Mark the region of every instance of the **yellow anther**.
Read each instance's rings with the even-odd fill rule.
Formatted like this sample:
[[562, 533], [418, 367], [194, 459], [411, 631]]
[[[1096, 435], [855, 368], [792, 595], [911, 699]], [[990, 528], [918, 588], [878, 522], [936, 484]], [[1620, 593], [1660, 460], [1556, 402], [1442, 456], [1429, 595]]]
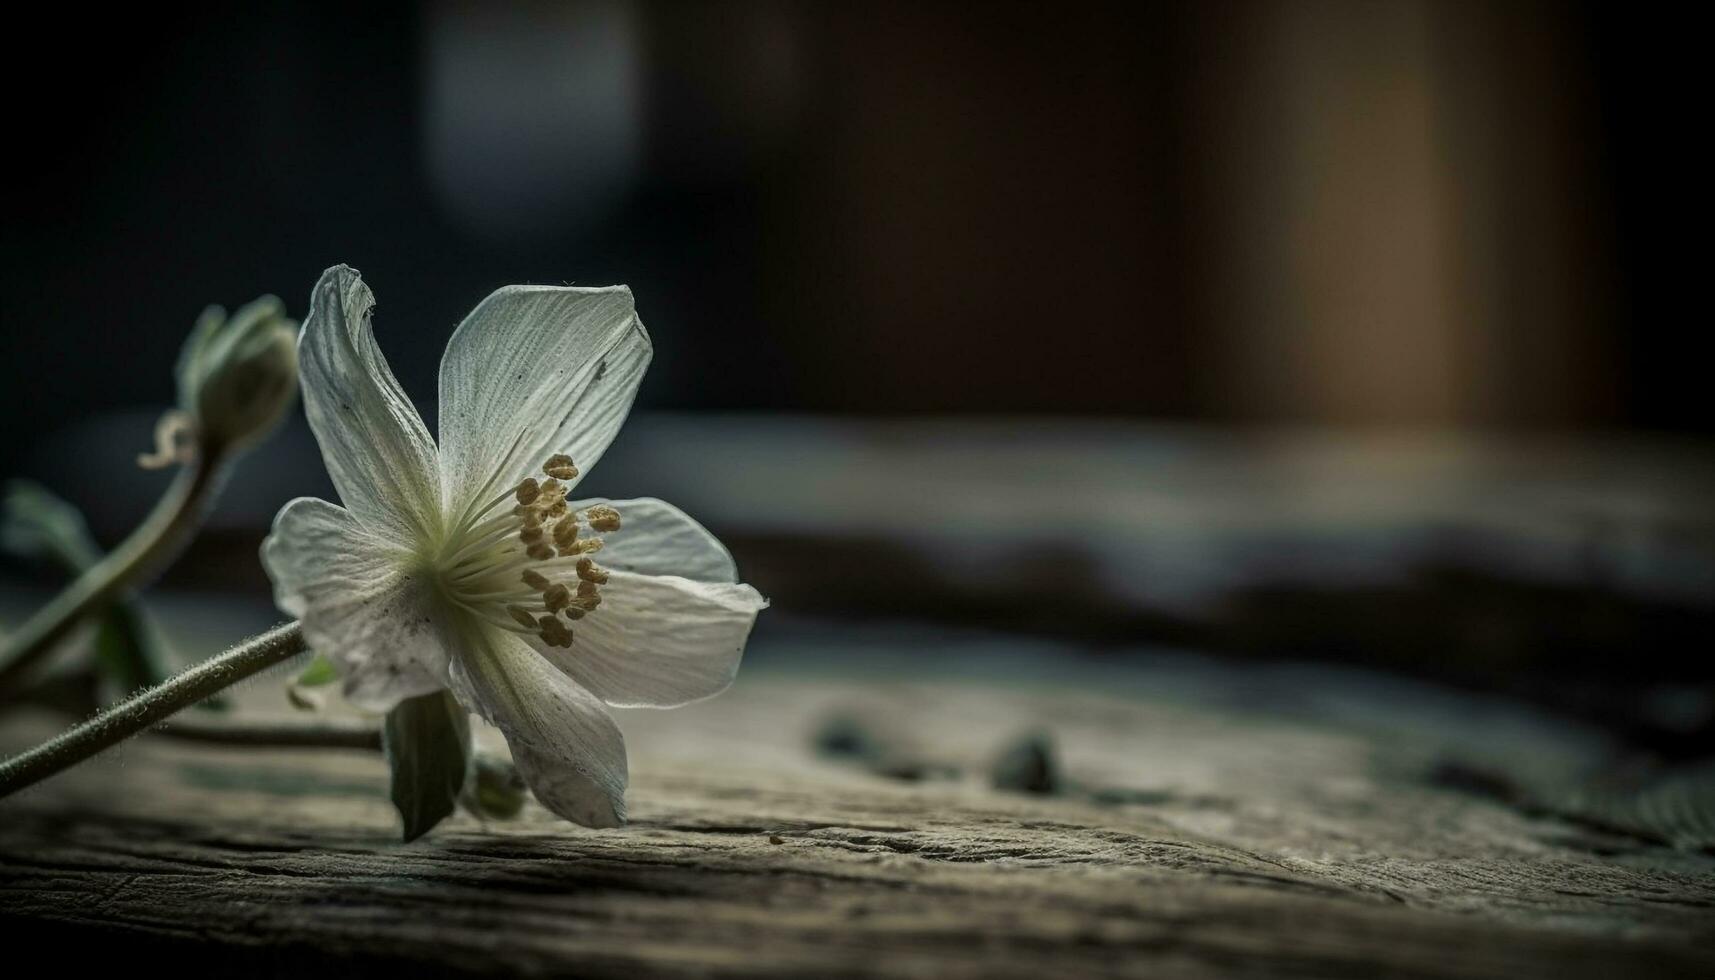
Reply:
[[540, 524], [527, 524], [520, 529], [519, 534], [520, 540], [526, 544], [532, 544], [541, 540], [544, 534], [544, 530]]
[[618, 531], [621, 527], [621, 521], [619, 513], [613, 507], [603, 504], [599, 504], [589, 508], [586, 512], [586, 518], [591, 528], [604, 533]]
[[542, 591], [548, 588], [550, 584], [549, 579], [532, 569], [525, 569], [521, 575], [522, 581], [531, 588], [538, 591]]
[[590, 554], [601, 550], [605, 545], [601, 538], [589, 538], [575, 541], [568, 546], [560, 547], [559, 552], [562, 557]]
[[579, 532], [579, 526], [575, 517], [568, 516], [561, 519], [554, 525], [553, 534], [555, 544], [562, 549], [570, 548], [577, 540]]
[[571, 601], [572, 596], [565, 584], [554, 584], [542, 593], [544, 607], [551, 613], [557, 612], [567, 606]]
[[580, 620], [586, 615], [586, 611], [574, 603], [563, 610], [564, 615], [571, 620]]
[[522, 607], [515, 605], [508, 605], [507, 611], [519, 624], [528, 629], [536, 629], [538, 625], [534, 617]]
[[544, 472], [550, 477], [562, 480], [568, 480], [573, 479], [578, 475], [578, 471], [574, 465], [571, 456], [564, 454], [556, 454], [548, 459], [543, 467]]
[[552, 496], [556, 494], [563, 496], [563, 488], [559, 480], [551, 477], [540, 484], [541, 493], [546, 496]]
[[538, 561], [545, 561], [554, 557], [555, 553], [553, 549], [544, 542], [539, 541], [530, 544], [525, 553], [531, 558]]
[[581, 597], [587, 598], [599, 595], [599, 591], [595, 582], [585, 580], [578, 583], [577, 594]]
[[516, 498], [520, 504], [528, 506], [536, 500], [542, 490], [534, 478], [527, 478], [516, 488]]
[[568, 513], [568, 506], [563, 496], [553, 501], [550, 505], [544, 508], [543, 513], [544, 518], [558, 518]]
[[599, 566], [590, 559], [586, 557], [580, 559], [576, 564], [576, 573], [583, 583], [596, 585], [608, 583], [609, 575], [607, 570]]

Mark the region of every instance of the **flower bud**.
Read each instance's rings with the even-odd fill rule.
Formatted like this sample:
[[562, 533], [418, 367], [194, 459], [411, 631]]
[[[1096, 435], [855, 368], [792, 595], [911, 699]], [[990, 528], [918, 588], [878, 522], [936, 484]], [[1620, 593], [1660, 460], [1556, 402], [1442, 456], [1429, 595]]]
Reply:
[[285, 316], [281, 301], [266, 295], [227, 317], [223, 308], [211, 307], [202, 314], [181, 352], [177, 373], [180, 407], [192, 417], [197, 444], [204, 453], [231, 452], [266, 437], [290, 407], [297, 390], [296, 323]]

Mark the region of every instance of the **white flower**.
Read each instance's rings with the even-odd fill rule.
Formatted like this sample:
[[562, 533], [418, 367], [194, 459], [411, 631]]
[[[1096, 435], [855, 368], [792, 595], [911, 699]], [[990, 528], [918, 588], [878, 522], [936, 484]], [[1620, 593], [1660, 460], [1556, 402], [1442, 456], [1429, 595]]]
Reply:
[[504, 287], [483, 300], [454, 332], [440, 364], [440, 447], [392, 375], [372, 335], [373, 296], [354, 269], [329, 269], [316, 285], [298, 346], [304, 408], [344, 507], [311, 498], [293, 499], [279, 514], [261, 552], [280, 607], [300, 620], [309, 646], [336, 661], [350, 701], [381, 712], [405, 698], [450, 688], [463, 705], [501, 728], [532, 791], [554, 812], [589, 827], [623, 824], [627, 765], [623, 737], [603, 705], [671, 707], [715, 695], [731, 684], [756, 614], [768, 603], [738, 577], [730, 554], [711, 534], [676, 508], [656, 499], [569, 502], [566, 495], [606, 449], [628, 412], [653, 349], [626, 288]]

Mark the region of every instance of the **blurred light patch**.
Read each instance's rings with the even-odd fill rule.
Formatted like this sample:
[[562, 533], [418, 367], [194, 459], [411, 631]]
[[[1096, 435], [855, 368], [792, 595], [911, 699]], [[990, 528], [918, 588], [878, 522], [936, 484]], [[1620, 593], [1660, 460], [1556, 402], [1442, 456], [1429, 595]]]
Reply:
[[578, 233], [615, 211], [638, 178], [643, 144], [640, 29], [634, 4], [618, 2], [478, 4], [443, 1], [428, 8], [425, 24], [425, 163], [435, 195], [447, 212], [471, 233], [485, 239]]

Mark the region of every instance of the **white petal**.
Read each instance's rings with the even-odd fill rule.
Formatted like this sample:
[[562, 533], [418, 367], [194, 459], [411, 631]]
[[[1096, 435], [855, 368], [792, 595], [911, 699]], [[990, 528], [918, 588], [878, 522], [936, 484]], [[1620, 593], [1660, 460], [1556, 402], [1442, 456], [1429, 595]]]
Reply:
[[589, 827], [615, 827], [625, 823], [626, 753], [623, 736], [599, 701], [548, 664], [517, 636], [488, 627], [470, 625], [464, 654], [454, 660], [451, 673], [454, 691], [465, 706], [501, 729], [524, 778], [542, 804], [566, 819]]
[[697, 581], [731, 583], [739, 581], [736, 565], [730, 553], [713, 534], [672, 504], [653, 498], [610, 501], [598, 498], [574, 503], [574, 508], [581, 510], [596, 503], [609, 503], [620, 513], [622, 523], [621, 530], [603, 535], [604, 549], [595, 556], [601, 564], [613, 569], [649, 575], [673, 575]]
[[344, 265], [328, 269], [316, 284], [302, 331], [299, 352], [302, 393], [306, 414], [320, 446], [328, 470], [344, 504], [367, 528], [402, 542], [421, 535], [439, 522], [438, 472], [435, 446], [422, 420], [392, 374], [373, 337], [370, 319], [375, 299], [356, 271]]
[[604, 702], [619, 707], [673, 707], [710, 697], [728, 688], [736, 674], [756, 615], [769, 604], [754, 588], [742, 584], [699, 582], [673, 576], [649, 576], [615, 571], [601, 591], [602, 605], [573, 625], [574, 641], [571, 649], [541, 647], [542, 654]]
[[450, 340], [440, 370], [440, 426], [444, 498], [450, 513], [487, 498], [530, 475], [554, 453], [568, 453], [581, 473], [589, 471], [606, 449], [626, 416], [652, 352], [650, 340], [636, 314], [628, 287], [582, 288], [508, 286], [490, 295], [467, 316]]
[[448, 641], [453, 639], [434, 605], [403, 568], [405, 556], [396, 545], [362, 526], [348, 510], [315, 498], [297, 498], [283, 507], [262, 547], [261, 560], [274, 584], [277, 606], [300, 621], [308, 646], [333, 660], [341, 673], [347, 698], [365, 710], [385, 711], [403, 699], [447, 687]]

